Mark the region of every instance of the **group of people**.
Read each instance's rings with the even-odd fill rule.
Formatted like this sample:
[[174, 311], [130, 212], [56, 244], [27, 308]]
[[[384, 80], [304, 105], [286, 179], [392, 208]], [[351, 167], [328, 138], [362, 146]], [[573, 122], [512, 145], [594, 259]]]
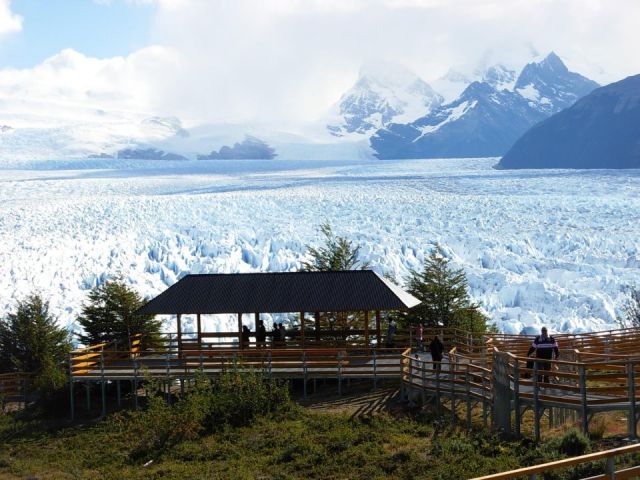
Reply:
[[[272, 331], [270, 333], [273, 345], [281, 345], [285, 343], [286, 337], [286, 330], [283, 324], [274, 322]], [[268, 335], [263, 320], [258, 320], [255, 333], [256, 343], [257, 347], [262, 347], [266, 346], [267, 337]], [[243, 324], [242, 331], [242, 342], [246, 348], [250, 343], [251, 331], [249, 327]]]

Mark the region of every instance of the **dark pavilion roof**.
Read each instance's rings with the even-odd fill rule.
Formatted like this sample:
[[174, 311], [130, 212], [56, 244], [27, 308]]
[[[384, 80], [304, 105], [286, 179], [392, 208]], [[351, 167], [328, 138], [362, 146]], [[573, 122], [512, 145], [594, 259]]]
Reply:
[[138, 314], [204, 314], [309, 312], [394, 310], [410, 308], [420, 303], [417, 299], [371, 270], [347, 271], [214, 274], [191, 274], [184, 277], [138, 310]]

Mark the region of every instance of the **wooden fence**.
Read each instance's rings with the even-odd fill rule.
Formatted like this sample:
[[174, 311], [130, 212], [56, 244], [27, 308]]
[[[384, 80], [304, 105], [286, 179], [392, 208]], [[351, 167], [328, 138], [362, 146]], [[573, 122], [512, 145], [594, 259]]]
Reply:
[[[623, 447], [547, 463], [496, 474], [474, 478], [473, 480], [513, 480], [522, 478], [526, 478], [530, 480], [536, 480], [539, 474], [545, 474], [568, 468], [572, 466], [583, 465], [589, 464], [595, 462], [604, 461], [604, 471], [601, 475], [592, 476], [582, 480], [623, 480], [636, 478], [640, 478], [640, 466], [632, 466], [628, 468], [620, 469], [616, 469], [616, 459], [622, 456], [632, 455], [636, 455], [640, 453], [640, 443]], [[637, 455], [633, 463], [637, 464], [638, 460]]]

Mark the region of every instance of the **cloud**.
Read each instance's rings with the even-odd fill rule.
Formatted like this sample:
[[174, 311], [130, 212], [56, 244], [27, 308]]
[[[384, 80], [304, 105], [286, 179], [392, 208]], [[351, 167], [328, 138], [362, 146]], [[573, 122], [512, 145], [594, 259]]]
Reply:
[[[640, 72], [640, 60], [633, 46], [640, 44], [640, 9], [636, 0], [512, 0], [508, 2], [493, 0], [241, 0], [227, 1], [187, 0], [128, 0], [154, 2], [150, 46], [125, 57], [95, 60], [75, 51], [67, 50], [29, 70], [0, 70], [0, 97], [55, 98], [58, 102], [102, 108], [145, 109], [151, 114], [176, 115], [189, 124], [208, 122], [293, 124], [321, 116], [356, 79], [361, 64], [372, 61], [390, 61], [407, 66], [428, 81], [442, 76], [450, 67], [470, 71], [479, 65], [500, 62], [519, 69], [530, 58], [534, 50], [544, 54], [554, 49], [572, 68], [604, 83]], [[20, 20], [10, 16], [9, 2], [0, 3], [0, 19], [9, 15], [19, 28]]]
[[139, 50], [128, 56], [103, 59], [89, 57], [72, 49], [66, 49], [44, 61], [35, 67], [26, 69], [4, 69], [0, 71], [0, 98], [3, 116], [11, 115], [22, 116], [38, 113], [44, 123], [73, 120], [78, 121], [83, 114], [91, 115], [100, 110], [144, 113], [156, 111], [158, 94], [156, 87], [164, 72], [179, 64], [179, 59], [174, 51], [167, 47], [153, 46]]
[[237, 0], [233, 2], [211, 2], [203, 0], [182, 0], [180, 7], [173, 0], [160, 1], [154, 28], [154, 41], [174, 47], [184, 59], [184, 70], [170, 72], [165, 79], [165, 106], [195, 119], [217, 118], [231, 121], [305, 119], [320, 115], [353, 82], [362, 63], [374, 59], [392, 60], [406, 65], [430, 81], [441, 76], [453, 65], [475, 67], [477, 63], [499, 61], [519, 68], [530, 58], [532, 48], [544, 54], [554, 49], [573, 67], [606, 82], [640, 71], [640, 60], [632, 46], [640, 43], [640, 9], [636, 0], [612, 2], [605, 0], [462, 0], [454, 2], [441, 0], [349, 0], [334, 1], [288, 0]]
[[13, 13], [11, 10], [11, 0], [0, 0], [0, 35], [2, 35], [19, 32], [22, 28], [22, 17]]

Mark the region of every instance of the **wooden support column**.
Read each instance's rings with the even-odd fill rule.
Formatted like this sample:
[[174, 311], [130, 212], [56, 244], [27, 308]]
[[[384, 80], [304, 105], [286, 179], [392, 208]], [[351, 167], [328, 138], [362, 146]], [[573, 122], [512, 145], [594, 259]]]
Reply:
[[202, 339], [202, 333], [201, 318], [201, 314], [197, 313], [197, 333], [198, 349], [202, 348], [201, 347]]
[[242, 349], [243, 347], [243, 340], [242, 335], [243, 331], [242, 318], [242, 313], [238, 313], [238, 330], [239, 348]]
[[178, 355], [180, 354], [182, 341], [182, 331], [181, 320], [182, 314], [177, 314], [177, 319], [176, 323], [177, 329], [177, 349]]
[[321, 340], [320, 331], [320, 312], [316, 311], [314, 316], [315, 318], [315, 338], [318, 343]]
[[305, 319], [304, 312], [300, 312], [300, 324], [301, 334], [300, 339], [301, 337], [301, 344], [303, 348], [305, 345]]
[[364, 311], [364, 331], [365, 343], [365, 347], [369, 347], [369, 313], [368, 311]]
[[376, 322], [376, 327], [375, 325], [376, 331], [376, 335], [377, 347], [380, 348], [382, 344], [381, 337], [381, 315], [379, 310], [376, 310], [375, 314]]

